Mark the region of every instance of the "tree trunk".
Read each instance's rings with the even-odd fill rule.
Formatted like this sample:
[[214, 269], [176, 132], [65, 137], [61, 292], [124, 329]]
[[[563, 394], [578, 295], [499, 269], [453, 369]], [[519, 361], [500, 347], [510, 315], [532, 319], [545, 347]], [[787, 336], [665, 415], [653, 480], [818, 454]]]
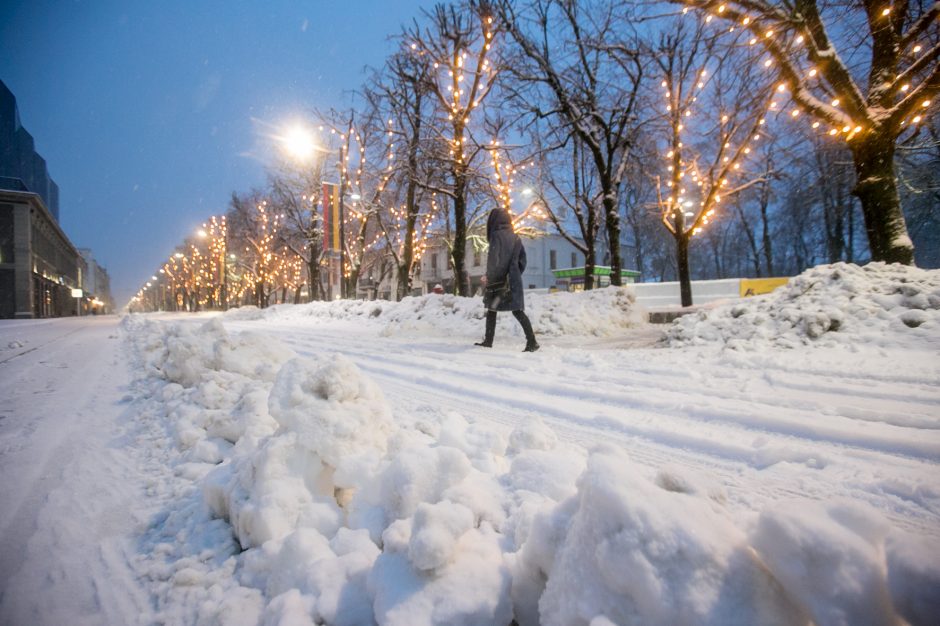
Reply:
[[772, 244], [772, 238], [770, 232], [770, 223], [768, 213], [768, 204], [762, 202], [761, 207], [762, 239], [762, 245], [763, 249], [766, 274], [769, 277], [773, 277], [774, 273]]
[[[418, 208], [416, 204], [416, 184], [412, 179], [408, 184], [406, 192], [406, 200], [407, 214], [404, 247], [398, 271], [398, 284], [396, 296], [397, 301], [410, 294], [412, 289], [412, 270], [414, 262], [414, 247], [415, 231], [418, 215]], [[414, 172], [417, 166], [417, 161], [413, 151], [409, 158], [409, 164]]]
[[594, 280], [596, 263], [595, 244], [595, 240], [590, 240], [586, 242], [587, 250], [585, 254], [584, 275], [584, 290], [587, 291], [594, 289]]
[[307, 261], [307, 265], [309, 280], [309, 300], [321, 300], [320, 275], [319, 255], [311, 252], [311, 256]]
[[459, 170], [455, 172], [454, 199], [455, 234], [452, 255], [454, 277], [455, 295], [470, 296], [469, 278], [466, 268], [466, 247], [467, 237], [466, 214], [466, 172]]
[[263, 282], [259, 281], [255, 281], [255, 303], [258, 308], [265, 308], [265, 299], [264, 295]]
[[734, 206], [741, 222], [742, 228], [746, 236], [750, 252], [750, 259], [756, 277], [761, 277], [760, 251], [757, 245], [756, 237], [753, 231], [745, 213], [741, 206], [740, 200], [736, 200]]
[[693, 305], [689, 264], [689, 234], [681, 231], [675, 234], [677, 257], [677, 267], [680, 286], [681, 306], [686, 307]]
[[894, 169], [895, 143], [889, 135], [873, 133], [865, 138], [860, 137], [849, 143], [853, 157], [857, 179], [853, 192], [861, 202], [872, 260], [913, 265], [913, 244], [909, 237], [901, 207]]
[[631, 221], [631, 229], [633, 234], [635, 245], [634, 262], [636, 271], [643, 273], [645, 264], [644, 261], [644, 247], [642, 243], [642, 237], [638, 221]]
[[617, 195], [615, 191], [611, 189], [605, 193], [603, 204], [605, 209], [606, 225], [607, 230], [611, 272], [610, 277], [610, 284], [613, 286], [621, 286], [622, 282], [621, 277], [621, 271], [622, 265], [620, 245], [620, 225], [619, 212], [617, 206]]

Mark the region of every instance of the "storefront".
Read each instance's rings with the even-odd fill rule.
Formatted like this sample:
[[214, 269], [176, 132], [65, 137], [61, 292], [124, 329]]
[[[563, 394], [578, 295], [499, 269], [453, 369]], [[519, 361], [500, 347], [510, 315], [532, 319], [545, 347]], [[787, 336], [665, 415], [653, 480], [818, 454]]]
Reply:
[[[583, 266], [570, 268], [552, 270], [556, 283], [556, 289], [564, 291], [584, 291], [585, 270]], [[610, 286], [611, 282], [611, 268], [607, 266], [594, 266], [594, 288]], [[620, 273], [622, 285], [635, 283], [640, 275], [638, 271], [621, 269]]]

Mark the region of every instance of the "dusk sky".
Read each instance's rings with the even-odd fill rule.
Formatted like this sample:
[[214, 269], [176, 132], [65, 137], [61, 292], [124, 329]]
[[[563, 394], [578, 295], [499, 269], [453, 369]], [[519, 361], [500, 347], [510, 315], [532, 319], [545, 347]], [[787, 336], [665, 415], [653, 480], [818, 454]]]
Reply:
[[0, 5], [0, 77], [16, 97], [22, 125], [29, 131], [60, 190], [60, 223], [76, 247], [89, 247], [111, 276], [114, 303], [120, 308], [181, 241], [211, 215], [224, 213], [232, 191], [244, 191], [263, 183], [272, 155], [269, 135], [278, 127], [299, 120], [312, 120], [312, 110], [349, 105], [351, 92], [364, 84], [366, 66], [379, 67], [393, 47], [388, 38], [433, 1], [409, 0], [290, 1], [188, 0], [145, 1], [93, 0], [4, 0]]

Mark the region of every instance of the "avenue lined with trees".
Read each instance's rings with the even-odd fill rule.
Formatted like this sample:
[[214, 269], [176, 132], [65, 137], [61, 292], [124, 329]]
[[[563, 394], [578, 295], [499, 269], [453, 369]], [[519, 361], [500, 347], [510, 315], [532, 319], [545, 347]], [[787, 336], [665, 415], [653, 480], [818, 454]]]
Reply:
[[692, 279], [786, 276], [820, 263], [877, 261], [940, 267], [940, 132], [937, 97], [940, 90], [940, 2], [902, 1], [761, 0], [658, 2], [611, 0], [467, 0], [436, 6], [403, 24], [397, 36], [397, 50], [369, 75], [349, 110], [308, 111], [306, 126], [289, 127], [273, 139], [282, 154], [262, 188], [235, 190], [226, 213], [213, 216], [169, 254], [131, 303], [140, 310], [199, 310], [360, 296], [362, 285], [390, 284], [392, 299], [422, 292], [421, 257], [432, 246], [447, 246], [455, 295], [472, 295], [466, 255], [483, 250], [485, 217], [494, 206], [508, 207], [520, 234], [558, 233], [583, 254], [584, 289], [594, 288], [595, 266], [610, 266], [611, 284], [619, 285], [621, 268], [639, 270], [643, 281], [680, 281], [683, 306], [690, 306]]

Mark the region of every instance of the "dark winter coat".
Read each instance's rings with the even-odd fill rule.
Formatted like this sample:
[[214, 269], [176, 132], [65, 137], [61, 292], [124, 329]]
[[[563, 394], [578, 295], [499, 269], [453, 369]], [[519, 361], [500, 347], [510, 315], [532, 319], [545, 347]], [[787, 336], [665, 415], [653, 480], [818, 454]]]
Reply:
[[496, 285], [508, 278], [511, 291], [511, 298], [495, 302], [490, 289], [484, 290], [484, 304], [488, 310], [509, 311], [524, 310], [524, 300], [522, 274], [526, 266], [526, 253], [519, 236], [514, 233], [509, 215], [504, 209], [493, 209], [489, 215], [487, 225], [487, 238], [489, 245], [487, 260], [487, 285]]

